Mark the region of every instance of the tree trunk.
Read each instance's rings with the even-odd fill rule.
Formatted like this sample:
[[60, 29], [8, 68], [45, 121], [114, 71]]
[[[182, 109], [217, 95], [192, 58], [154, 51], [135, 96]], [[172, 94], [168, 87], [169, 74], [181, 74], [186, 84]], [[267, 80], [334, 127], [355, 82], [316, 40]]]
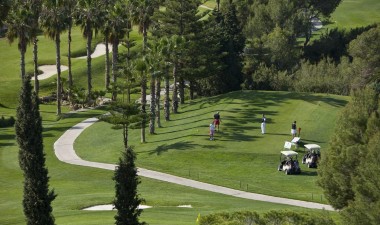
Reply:
[[61, 74], [60, 49], [60, 35], [61, 34], [57, 33], [55, 38], [56, 48], [56, 57], [57, 75], [57, 114], [58, 116], [61, 115], [61, 94], [62, 96], [61, 87]]
[[184, 104], [185, 102], [185, 92], [184, 94], [185, 90], [184, 92], [185, 88], [185, 83], [183, 78], [181, 76], [179, 79], [179, 88], [180, 100], [180, 104]]
[[143, 118], [141, 124], [141, 143], [145, 143], [145, 134], [146, 116], [146, 77], [145, 72], [142, 72], [141, 89], [141, 111], [143, 115]]
[[192, 81], [190, 81], [190, 89], [189, 87], [190, 99], [193, 100], [194, 100], [194, 82]]
[[20, 72], [21, 80], [24, 81], [26, 75], [25, 68], [25, 60], [26, 46], [26, 42], [25, 40], [21, 38], [22, 39], [19, 44], [20, 48], [19, 46], [20, 56]]
[[165, 95], [164, 106], [165, 116], [165, 120], [168, 121], [170, 120], [170, 104], [169, 93], [170, 89], [168, 88], [170, 88], [169, 81], [169, 77], [167, 69], [166, 68], [165, 81]]
[[156, 107], [155, 102], [156, 97], [155, 94], [156, 94], [155, 87], [155, 79], [154, 75], [151, 75], [150, 88], [151, 103], [150, 104], [150, 122], [149, 126], [150, 130], [149, 129], [150, 134], [154, 134], [155, 132], [155, 119], [156, 115], [155, 110]]
[[123, 127], [123, 140], [125, 149], [129, 148], [128, 147], [128, 126], [124, 124]]
[[106, 36], [105, 41], [106, 52], [105, 55], [105, 89], [108, 90], [110, 83], [110, 69], [109, 52], [108, 39]]
[[172, 112], [175, 114], [179, 113], [178, 112], [178, 97], [177, 80], [177, 66], [175, 62], [173, 70], [173, 83], [174, 81], [173, 88], [172, 105]]
[[68, 77], [69, 89], [68, 98], [70, 102], [72, 98], [72, 96], [73, 80], [72, 75], [72, 71], [71, 54], [71, 45], [72, 39], [71, 35], [72, 29], [72, 24], [70, 24], [68, 30]]
[[156, 80], [156, 107], [157, 105], [156, 117], [157, 127], [159, 128], [161, 127], [160, 114], [160, 103], [161, 87], [161, 80], [162, 79], [158, 78]]
[[34, 90], [38, 97], [39, 88], [38, 71], [38, 40], [36, 36], [33, 41], [33, 52], [34, 70]]
[[[116, 38], [115, 38], [112, 43], [112, 79], [113, 84], [116, 85], [117, 79], [118, 60], [118, 48], [119, 40]], [[115, 101], [116, 101], [117, 97], [117, 92], [115, 88], [114, 87], [112, 94], [112, 100]]]
[[91, 97], [92, 87], [92, 82], [91, 65], [91, 51], [92, 35], [92, 31], [90, 27], [88, 27], [86, 32], [87, 36], [87, 87], [88, 91], [87, 96], [87, 101], [89, 101]]

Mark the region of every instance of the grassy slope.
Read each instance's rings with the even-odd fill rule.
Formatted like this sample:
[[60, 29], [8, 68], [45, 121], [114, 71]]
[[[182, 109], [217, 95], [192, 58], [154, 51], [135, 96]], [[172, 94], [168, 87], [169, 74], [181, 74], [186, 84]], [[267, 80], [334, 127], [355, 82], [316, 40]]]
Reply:
[[[182, 106], [180, 114], [172, 116], [172, 121], [163, 123], [163, 128], [156, 129], [156, 135], [147, 135], [147, 144], [140, 144], [139, 130], [130, 130], [130, 144], [134, 145], [138, 154], [138, 166], [186, 177], [233, 188], [246, 190], [248, 185], [249, 191], [310, 201], [321, 201], [322, 190], [315, 186], [316, 176], [316, 169], [309, 169], [303, 166], [304, 173], [300, 176], [286, 176], [276, 170], [279, 162], [279, 152], [283, 149], [284, 141], [291, 139], [290, 128], [293, 120], [297, 120], [298, 125], [302, 127], [301, 136], [303, 141], [307, 143], [317, 143], [325, 148], [334, 128], [333, 124], [339, 111], [347, 101], [346, 97], [322, 95], [296, 94], [285, 92], [255, 92], [247, 91], [230, 93], [225, 95], [204, 99], [199, 99]], [[75, 146], [81, 156], [86, 159], [111, 163], [115, 162], [122, 148], [120, 131], [110, 129], [110, 125], [100, 122], [87, 129], [78, 139]], [[221, 131], [216, 133], [215, 141], [208, 141], [208, 126], [212, 119], [212, 114], [219, 110], [222, 116]], [[267, 114], [267, 134], [261, 136], [260, 127], [261, 113]], [[323, 198], [321, 202], [326, 203]]]
[[380, 1], [376, 0], [343, 0], [340, 6], [336, 10], [331, 17], [331, 21], [335, 23], [334, 26], [337, 26], [341, 28], [352, 28], [369, 25], [375, 22], [380, 23]]

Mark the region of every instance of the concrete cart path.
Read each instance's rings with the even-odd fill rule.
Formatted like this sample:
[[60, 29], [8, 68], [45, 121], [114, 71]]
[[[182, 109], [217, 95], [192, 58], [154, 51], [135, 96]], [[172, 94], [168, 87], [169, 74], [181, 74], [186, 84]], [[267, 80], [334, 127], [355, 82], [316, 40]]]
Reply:
[[[323, 209], [332, 211], [334, 209], [329, 205], [283, 198], [247, 192], [219, 186], [197, 181], [167, 174], [141, 168], [138, 168], [138, 175], [145, 177], [168, 182], [185, 186], [208, 191], [227, 195], [247, 199], [268, 202], [302, 207], [314, 209]], [[68, 130], [54, 143], [55, 154], [59, 160], [70, 164], [105, 169], [110, 170], [114, 170], [116, 165], [112, 164], [93, 162], [80, 159], [74, 149], [73, 145], [75, 140], [81, 133], [85, 129], [99, 120], [96, 118], [89, 118], [79, 123]]]

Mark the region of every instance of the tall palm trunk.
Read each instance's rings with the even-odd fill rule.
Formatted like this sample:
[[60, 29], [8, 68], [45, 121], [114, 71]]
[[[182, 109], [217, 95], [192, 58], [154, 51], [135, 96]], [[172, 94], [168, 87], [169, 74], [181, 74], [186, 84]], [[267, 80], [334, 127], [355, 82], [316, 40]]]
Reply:
[[87, 35], [87, 72], [87, 87], [88, 91], [87, 96], [87, 101], [89, 101], [91, 97], [92, 87], [92, 82], [91, 65], [91, 51], [92, 35], [92, 31], [90, 26], [88, 26], [87, 29], [86, 33]]
[[156, 98], [155, 85], [155, 76], [153, 75], [151, 75], [150, 86], [150, 94], [151, 98], [150, 109], [150, 117], [149, 130], [150, 134], [154, 134], [155, 130], [155, 120], [156, 114], [155, 110], [156, 106], [155, 102]]
[[57, 115], [61, 115], [61, 77], [61, 70], [60, 53], [60, 35], [61, 34], [57, 33], [55, 38], [56, 50], [56, 57], [57, 75]]
[[161, 108], [160, 103], [161, 87], [161, 80], [162, 79], [158, 78], [156, 80], [156, 93], [155, 98], [156, 96], [156, 104], [157, 108], [156, 113], [156, 117], [157, 127], [159, 128], [161, 127], [160, 114], [160, 109], [161, 111], [160, 106]]
[[170, 120], [170, 104], [169, 93], [170, 89], [169, 79], [168, 68], [166, 68], [165, 75], [165, 91], [164, 108], [165, 116], [165, 120], [168, 121]]
[[141, 124], [141, 143], [145, 143], [145, 135], [146, 117], [146, 94], [147, 84], [145, 72], [143, 70], [142, 74], [141, 87], [141, 111], [143, 115], [143, 118]]
[[34, 70], [34, 90], [37, 96], [38, 96], [39, 88], [38, 71], [38, 40], [36, 36], [33, 41], [33, 52]]
[[73, 85], [72, 70], [71, 53], [71, 45], [72, 39], [71, 35], [72, 29], [72, 25], [70, 22], [68, 29], [68, 75], [69, 93], [69, 99], [71, 96], [71, 90]]
[[22, 39], [19, 43], [20, 59], [20, 74], [22, 82], [24, 80], [26, 75], [25, 68], [25, 59], [26, 47], [26, 43], [25, 38], [21, 38], [23, 37], [19, 38]]
[[109, 88], [110, 82], [110, 67], [109, 52], [108, 39], [106, 36], [105, 41], [106, 52], [105, 55], [105, 89], [107, 90]]
[[173, 81], [174, 83], [173, 88], [172, 105], [172, 112], [175, 114], [179, 113], [178, 112], [178, 96], [177, 79], [177, 65], [178, 64], [174, 63], [173, 74]]
[[[114, 39], [112, 42], [112, 77], [112, 81], [116, 86], [117, 78], [118, 60], [118, 49], [119, 39], [115, 38]], [[116, 101], [117, 97], [117, 92], [115, 88], [112, 94], [112, 100], [115, 101]]]

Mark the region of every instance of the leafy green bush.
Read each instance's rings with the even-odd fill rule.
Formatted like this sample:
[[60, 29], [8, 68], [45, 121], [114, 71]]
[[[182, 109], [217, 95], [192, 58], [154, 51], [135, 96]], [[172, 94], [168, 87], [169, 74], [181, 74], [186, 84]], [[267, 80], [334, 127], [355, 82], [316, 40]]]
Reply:
[[293, 211], [270, 211], [261, 216], [257, 212], [243, 211], [242, 212], [226, 213], [216, 213], [201, 217], [197, 219], [199, 225], [259, 225], [276, 224], [280, 225], [285, 224], [301, 225], [305, 224], [312, 225], [335, 225], [334, 221], [327, 215], [324, 213], [317, 213], [313, 214], [292, 212]]
[[13, 116], [12, 116], [9, 118], [8, 119], [4, 118], [4, 117], [3, 115], [0, 119], [0, 127], [4, 128], [5, 127], [10, 127], [14, 126], [15, 122], [15, 120]]

